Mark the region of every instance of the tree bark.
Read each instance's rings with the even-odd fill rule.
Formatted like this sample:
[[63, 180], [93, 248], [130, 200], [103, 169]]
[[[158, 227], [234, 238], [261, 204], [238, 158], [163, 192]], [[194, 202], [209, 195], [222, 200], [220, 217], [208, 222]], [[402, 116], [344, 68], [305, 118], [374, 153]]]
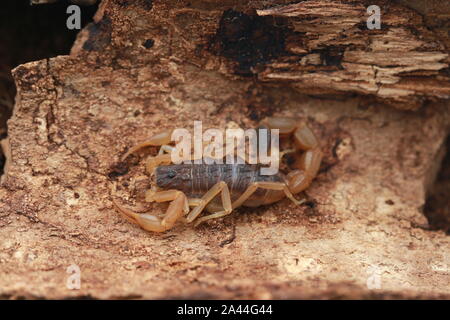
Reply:
[[[18, 91], [14, 113], [9, 123], [7, 150], [8, 165], [0, 189], [0, 297], [189, 298], [403, 298], [408, 297], [449, 298], [450, 242], [444, 230], [432, 230], [422, 211], [446, 153], [445, 143], [449, 130], [448, 50], [442, 41], [424, 26], [420, 15], [402, 6], [376, 1], [382, 10], [382, 30], [366, 30], [366, 1], [219, 1], [138, 1], [103, 0], [93, 23], [80, 33], [70, 55], [23, 64], [13, 71]], [[163, 205], [144, 203], [144, 191], [150, 187], [144, 169], [144, 159], [156, 151], [151, 148], [121, 164], [120, 157], [132, 146], [165, 128], [192, 128], [194, 120], [202, 120], [204, 128], [256, 127], [265, 116], [292, 116], [309, 125], [318, 136], [325, 157], [319, 175], [305, 193], [307, 205], [297, 206], [286, 199], [268, 207], [240, 208], [230, 216], [196, 228], [181, 224], [164, 234], [150, 234], [127, 222], [115, 209], [111, 201], [111, 183], [117, 184], [117, 195], [125, 205], [154, 213], [164, 212]], [[81, 289], [69, 291], [67, 268], [75, 263], [81, 270]]]

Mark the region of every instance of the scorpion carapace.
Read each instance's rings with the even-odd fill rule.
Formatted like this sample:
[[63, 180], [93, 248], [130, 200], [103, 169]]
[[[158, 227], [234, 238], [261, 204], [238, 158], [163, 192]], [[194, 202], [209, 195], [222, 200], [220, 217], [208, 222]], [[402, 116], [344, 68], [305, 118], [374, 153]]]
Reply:
[[[195, 164], [172, 164], [171, 155], [172, 150], [171, 141], [172, 130], [165, 131], [130, 149], [121, 159], [142, 148], [149, 146], [159, 146], [160, 150], [157, 156], [149, 158], [146, 163], [146, 170], [151, 176], [154, 183], [146, 193], [146, 202], [171, 202], [163, 218], [150, 214], [139, 214], [118, 204], [114, 198], [113, 201], [117, 208], [128, 220], [137, 224], [146, 230], [156, 232], [163, 232], [172, 228], [176, 222], [185, 216], [185, 220], [188, 224], [194, 221], [196, 225], [207, 220], [226, 216], [239, 206], [255, 207], [273, 203], [287, 197], [297, 204], [303, 203], [292, 195], [303, 191], [309, 186], [319, 171], [322, 155], [317, 139], [309, 127], [300, 125], [295, 120], [288, 118], [269, 118], [264, 121], [264, 125], [271, 129], [279, 129], [280, 139], [292, 139], [292, 148], [280, 153], [280, 158], [287, 153], [293, 153], [293, 160], [289, 168], [293, 170], [286, 174], [279, 172], [274, 175], [261, 175], [261, 164], [236, 163], [228, 164]], [[205, 208], [210, 215], [199, 217]]]

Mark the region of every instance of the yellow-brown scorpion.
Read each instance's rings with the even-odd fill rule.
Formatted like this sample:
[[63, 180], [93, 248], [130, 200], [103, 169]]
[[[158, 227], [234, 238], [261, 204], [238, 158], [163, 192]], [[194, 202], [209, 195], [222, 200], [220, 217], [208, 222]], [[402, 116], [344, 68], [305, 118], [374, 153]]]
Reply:
[[[189, 223], [195, 222], [196, 225], [205, 221], [226, 216], [239, 206], [254, 207], [274, 203], [286, 197], [298, 204], [303, 202], [296, 199], [293, 195], [301, 192], [309, 186], [317, 174], [322, 160], [322, 155], [317, 138], [309, 127], [305, 125], [301, 125], [294, 118], [266, 118], [261, 127], [272, 129], [279, 129], [280, 140], [290, 139], [290, 149], [280, 153], [280, 159], [286, 152], [294, 155], [289, 167], [292, 171], [286, 174], [279, 172], [274, 175], [260, 175], [261, 164], [236, 163], [232, 164], [173, 164], [171, 158], [171, 129], [155, 135], [148, 140], [130, 149], [121, 159], [127, 158], [130, 154], [148, 146], [160, 147], [158, 155], [147, 160], [146, 169], [156, 183], [146, 193], [145, 198], [147, 202], [171, 202], [163, 218], [150, 214], [141, 214], [123, 207], [113, 198], [114, 204], [127, 220], [137, 224], [145, 230], [155, 232], [163, 232], [172, 228], [179, 219]], [[209, 215], [199, 217], [204, 209], [208, 211]]]

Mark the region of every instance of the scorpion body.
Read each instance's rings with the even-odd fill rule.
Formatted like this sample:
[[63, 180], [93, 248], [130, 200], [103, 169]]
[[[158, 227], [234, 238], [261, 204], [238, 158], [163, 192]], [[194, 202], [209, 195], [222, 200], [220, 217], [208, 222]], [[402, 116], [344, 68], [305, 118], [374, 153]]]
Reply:
[[[184, 192], [188, 197], [195, 198], [204, 194], [220, 181], [222, 181], [226, 183], [230, 192], [230, 197], [233, 202], [254, 182], [285, 182], [282, 172], [275, 175], [262, 175], [260, 170], [262, 166], [259, 164], [217, 164], [213, 165], [201, 164], [184, 164], [164, 166], [157, 167], [155, 173], [157, 187], [163, 190], [174, 189]], [[255, 207], [275, 202], [285, 197], [283, 190], [257, 189], [242, 205], [244, 206]]]
[[[286, 174], [279, 172], [273, 175], [261, 175], [262, 164], [194, 164], [172, 164], [171, 153], [173, 149], [171, 137], [173, 130], [168, 130], [155, 135], [148, 140], [130, 149], [122, 158], [123, 161], [128, 155], [148, 146], [156, 146], [160, 147], [158, 155], [147, 160], [146, 167], [153, 180], [152, 188], [146, 191], [146, 202], [171, 202], [163, 218], [150, 214], [140, 214], [123, 207], [113, 198], [113, 202], [126, 219], [137, 224], [146, 230], [154, 232], [163, 232], [172, 228], [178, 220], [185, 216], [185, 221], [189, 223], [196, 221], [196, 225], [207, 220], [226, 216], [239, 206], [255, 207], [276, 202], [286, 197], [298, 204], [302, 204], [292, 195], [303, 191], [309, 186], [319, 171], [322, 155], [317, 139], [311, 130], [306, 126], [299, 125], [295, 120], [287, 118], [267, 118], [264, 126], [271, 129], [279, 129], [280, 137], [284, 139], [289, 138], [293, 140], [290, 144], [292, 148], [281, 154], [292, 153], [294, 156], [289, 167], [293, 170]], [[198, 218], [205, 209], [212, 214]]]

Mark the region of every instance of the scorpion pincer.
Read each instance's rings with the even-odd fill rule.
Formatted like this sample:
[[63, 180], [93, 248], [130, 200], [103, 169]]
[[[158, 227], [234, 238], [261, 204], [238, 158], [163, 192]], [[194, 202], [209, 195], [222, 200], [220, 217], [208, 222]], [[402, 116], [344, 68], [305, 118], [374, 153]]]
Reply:
[[[146, 169], [155, 183], [146, 193], [145, 198], [147, 202], [170, 202], [165, 215], [161, 218], [151, 214], [141, 214], [123, 207], [113, 198], [113, 202], [118, 209], [128, 220], [137, 224], [145, 230], [155, 232], [163, 232], [172, 228], [178, 220], [184, 220], [188, 223], [195, 221], [195, 226], [207, 220], [226, 216], [239, 206], [254, 207], [271, 204], [286, 197], [298, 204], [303, 202], [296, 199], [293, 195], [303, 191], [309, 186], [317, 174], [322, 160], [322, 155], [317, 138], [309, 127], [305, 125], [299, 125], [295, 120], [288, 118], [267, 118], [263, 123], [264, 127], [271, 129], [279, 129], [280, 139], [289, 139], [291, 148], [280, 153], [280, 158], [287, 153], [293, 153], [294, 157], [289, 166], [292, 171], [286, 174], [279, 172], [274, 175], [260, 175], [261, 164], [172, 164], [170, 152], [174, 149], [170, 146], [172, 130], [168, 130], [155, 135], [148, 140], [130, 149], [122, 158], [123, 161], [131, 154], [147, 146], [155, 146], [160, 147], [158, 155], [147, 160]], [[198, 217], [206, 209], [210, 215]]]

